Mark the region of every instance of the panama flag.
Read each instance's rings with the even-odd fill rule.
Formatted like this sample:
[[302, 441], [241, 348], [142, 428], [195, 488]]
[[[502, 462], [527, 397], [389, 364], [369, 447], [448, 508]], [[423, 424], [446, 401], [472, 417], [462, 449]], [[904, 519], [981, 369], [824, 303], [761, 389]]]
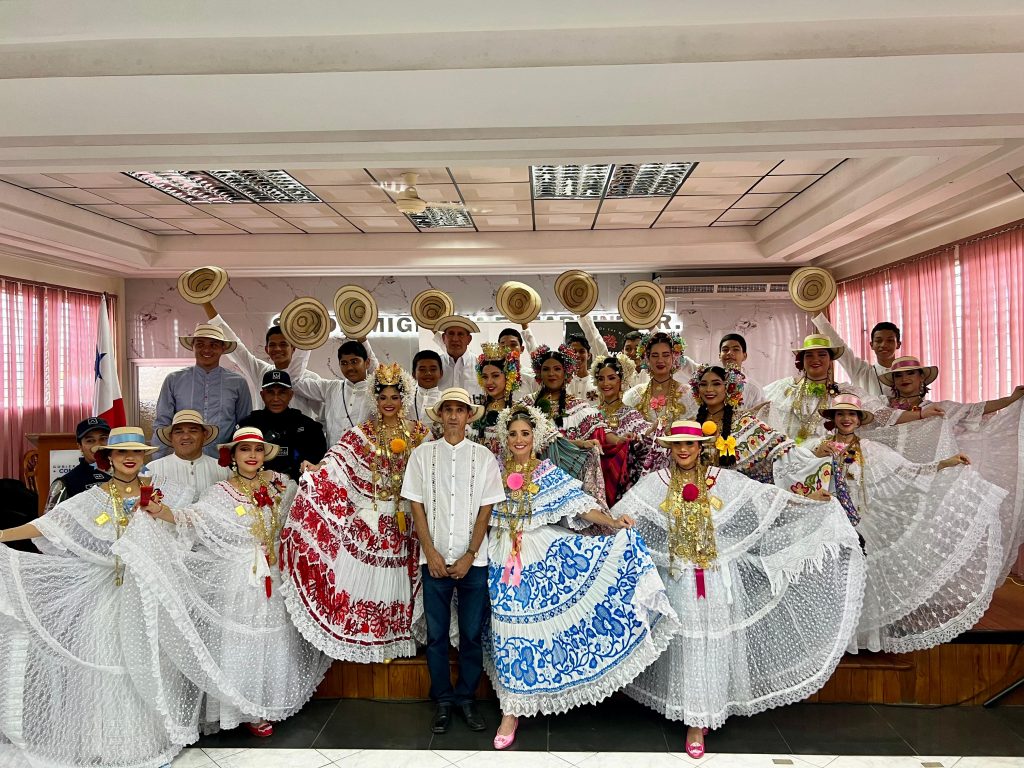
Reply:
[[104, 418], [112, 428], [126, 426], [125, 411], [118, 377], [110, 324], [105, 293], [101, 300], [97, 332], [93, 410], [94, 415]]

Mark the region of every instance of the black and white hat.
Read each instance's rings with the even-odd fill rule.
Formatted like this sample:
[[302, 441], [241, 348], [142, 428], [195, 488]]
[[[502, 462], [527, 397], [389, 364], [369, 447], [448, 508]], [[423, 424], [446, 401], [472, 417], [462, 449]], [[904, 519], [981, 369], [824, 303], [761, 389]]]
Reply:
[[262, 382], [261, 389], [276, 385], [288, 388], [292, 387], [290, 375], [287, 371], [274, 369], [266, 372], [263, 377]]

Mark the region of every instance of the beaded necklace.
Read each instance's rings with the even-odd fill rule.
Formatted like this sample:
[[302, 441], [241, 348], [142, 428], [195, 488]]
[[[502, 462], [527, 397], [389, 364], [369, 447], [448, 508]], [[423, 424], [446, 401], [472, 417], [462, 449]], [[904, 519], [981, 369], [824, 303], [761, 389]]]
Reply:
[[[791, 407], [791, 413], [800, 423], [794, 439], [798, 445], [815, 433], [817, 427], [821, 422], [820, 409], [827, 406], [832, 396], [839, 393], [835, 384], [828, 380], [824, 381], [812, 381], [801, 375], [800, 381], [795, 385], [787, 389], [787, 395], [793, 395], [794, 399]], [[811, 402], [811, 407], [809, 412], [805, 406]]]
[[[539, 486], [533, 479], [536, 469], [539, 465], [539, 459], [532, 458], [524, 464], [510, 462], [503, 474], [503, 483], [506, 489], [506, 501], [504, 505], [499, 505], [499, 518], [505, 522], [509, 537], [513, 543], [513, 547], [517, 547], [523, 524], [531, 521], [533, 512], [532, 503], [533, 497], [540, 491]], [[522, 483], [518, 488], [514, 488], [509, 485], [509, 476], [519, 474], [522, 478]]]
[[612, 431], [618, 428], [620, 421], [618, 414], [623, 405], [621, 395], [615, 398], [611, 403], [601, 403], [600, 410], [606, 422]]
[[[113, 519], [114, 523], [115, 541], [119, 540], [123, 532], [129, 523], [130, 518], [125, 507], [127, 501], [121, 496], [113, 477], [108, 483], [108, 496], [111, 506], [112, 517], [105, 512], [95, 519], [100, 526]], [[114, 562], [114, 583], [117, 588], [123, 586], [124, 567], [119, 555], [115, 555]], [[125, 487], [125, 492], [130, 492], [130, 487]]]
[[710, 475], [699, 461], [693, 471], [684, 471], [674, 465], [671, 470], [668, 492], [660, 507], [668, 516], [669, 528], [669, 541], [670, 573], [675, 574], [674, 564], [677, 559], [691, 562], [699, 569], [707, 569], [717, 558], [717, 550], [712, 512], [712, 506], [720, 506], [722, 501], [708, 495], [708, 490], [715, 485], [716, 475]]
[[[277, 483], [266, 483], [261, 480], [259, 472], [252, 480], [246, 478], [236, 471], [234, 478], [236, 487], [246, 499], [247, 504], [236, 509], [237, 514], [250, 516], [253, 520], [249, 530], [264, 549], [268, 564], [272, 566], [276, 564], [276, 542], [283, 523], [283, 517], [280, 510], [281, 496]], [[256, 573], [256, 564], [252, 571]]]

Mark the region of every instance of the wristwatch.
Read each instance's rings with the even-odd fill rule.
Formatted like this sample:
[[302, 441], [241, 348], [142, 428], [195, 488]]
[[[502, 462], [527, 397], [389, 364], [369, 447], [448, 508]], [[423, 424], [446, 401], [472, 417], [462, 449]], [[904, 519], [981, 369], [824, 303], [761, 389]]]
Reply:
[[477, 550], [471, 549], [473, 548], [468, 548], [466, 552], [475, 560], [478, 554]]

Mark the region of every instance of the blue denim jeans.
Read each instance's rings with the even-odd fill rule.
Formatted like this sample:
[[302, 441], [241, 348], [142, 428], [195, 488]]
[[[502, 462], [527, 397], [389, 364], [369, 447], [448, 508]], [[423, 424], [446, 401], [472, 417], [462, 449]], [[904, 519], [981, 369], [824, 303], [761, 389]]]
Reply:
[[[435, 578], [431, 576], [427, 566], [421, 565], [425, 617], [427, 624], [427, 661], [431, 680], [430, 697], [437, 703], [461, 704], [473, 701], [482, 675], [482, 632], [489, 615], [488, 570], [486, 566], [471, 567], [463, 579], [456, 580], [449, 577]], [[457, 607], [459, 634], [458, 679], [456, 685], [452, 686], [449, 656], [449, 630], [451, 619], [452, 594], [457, 594]]]

